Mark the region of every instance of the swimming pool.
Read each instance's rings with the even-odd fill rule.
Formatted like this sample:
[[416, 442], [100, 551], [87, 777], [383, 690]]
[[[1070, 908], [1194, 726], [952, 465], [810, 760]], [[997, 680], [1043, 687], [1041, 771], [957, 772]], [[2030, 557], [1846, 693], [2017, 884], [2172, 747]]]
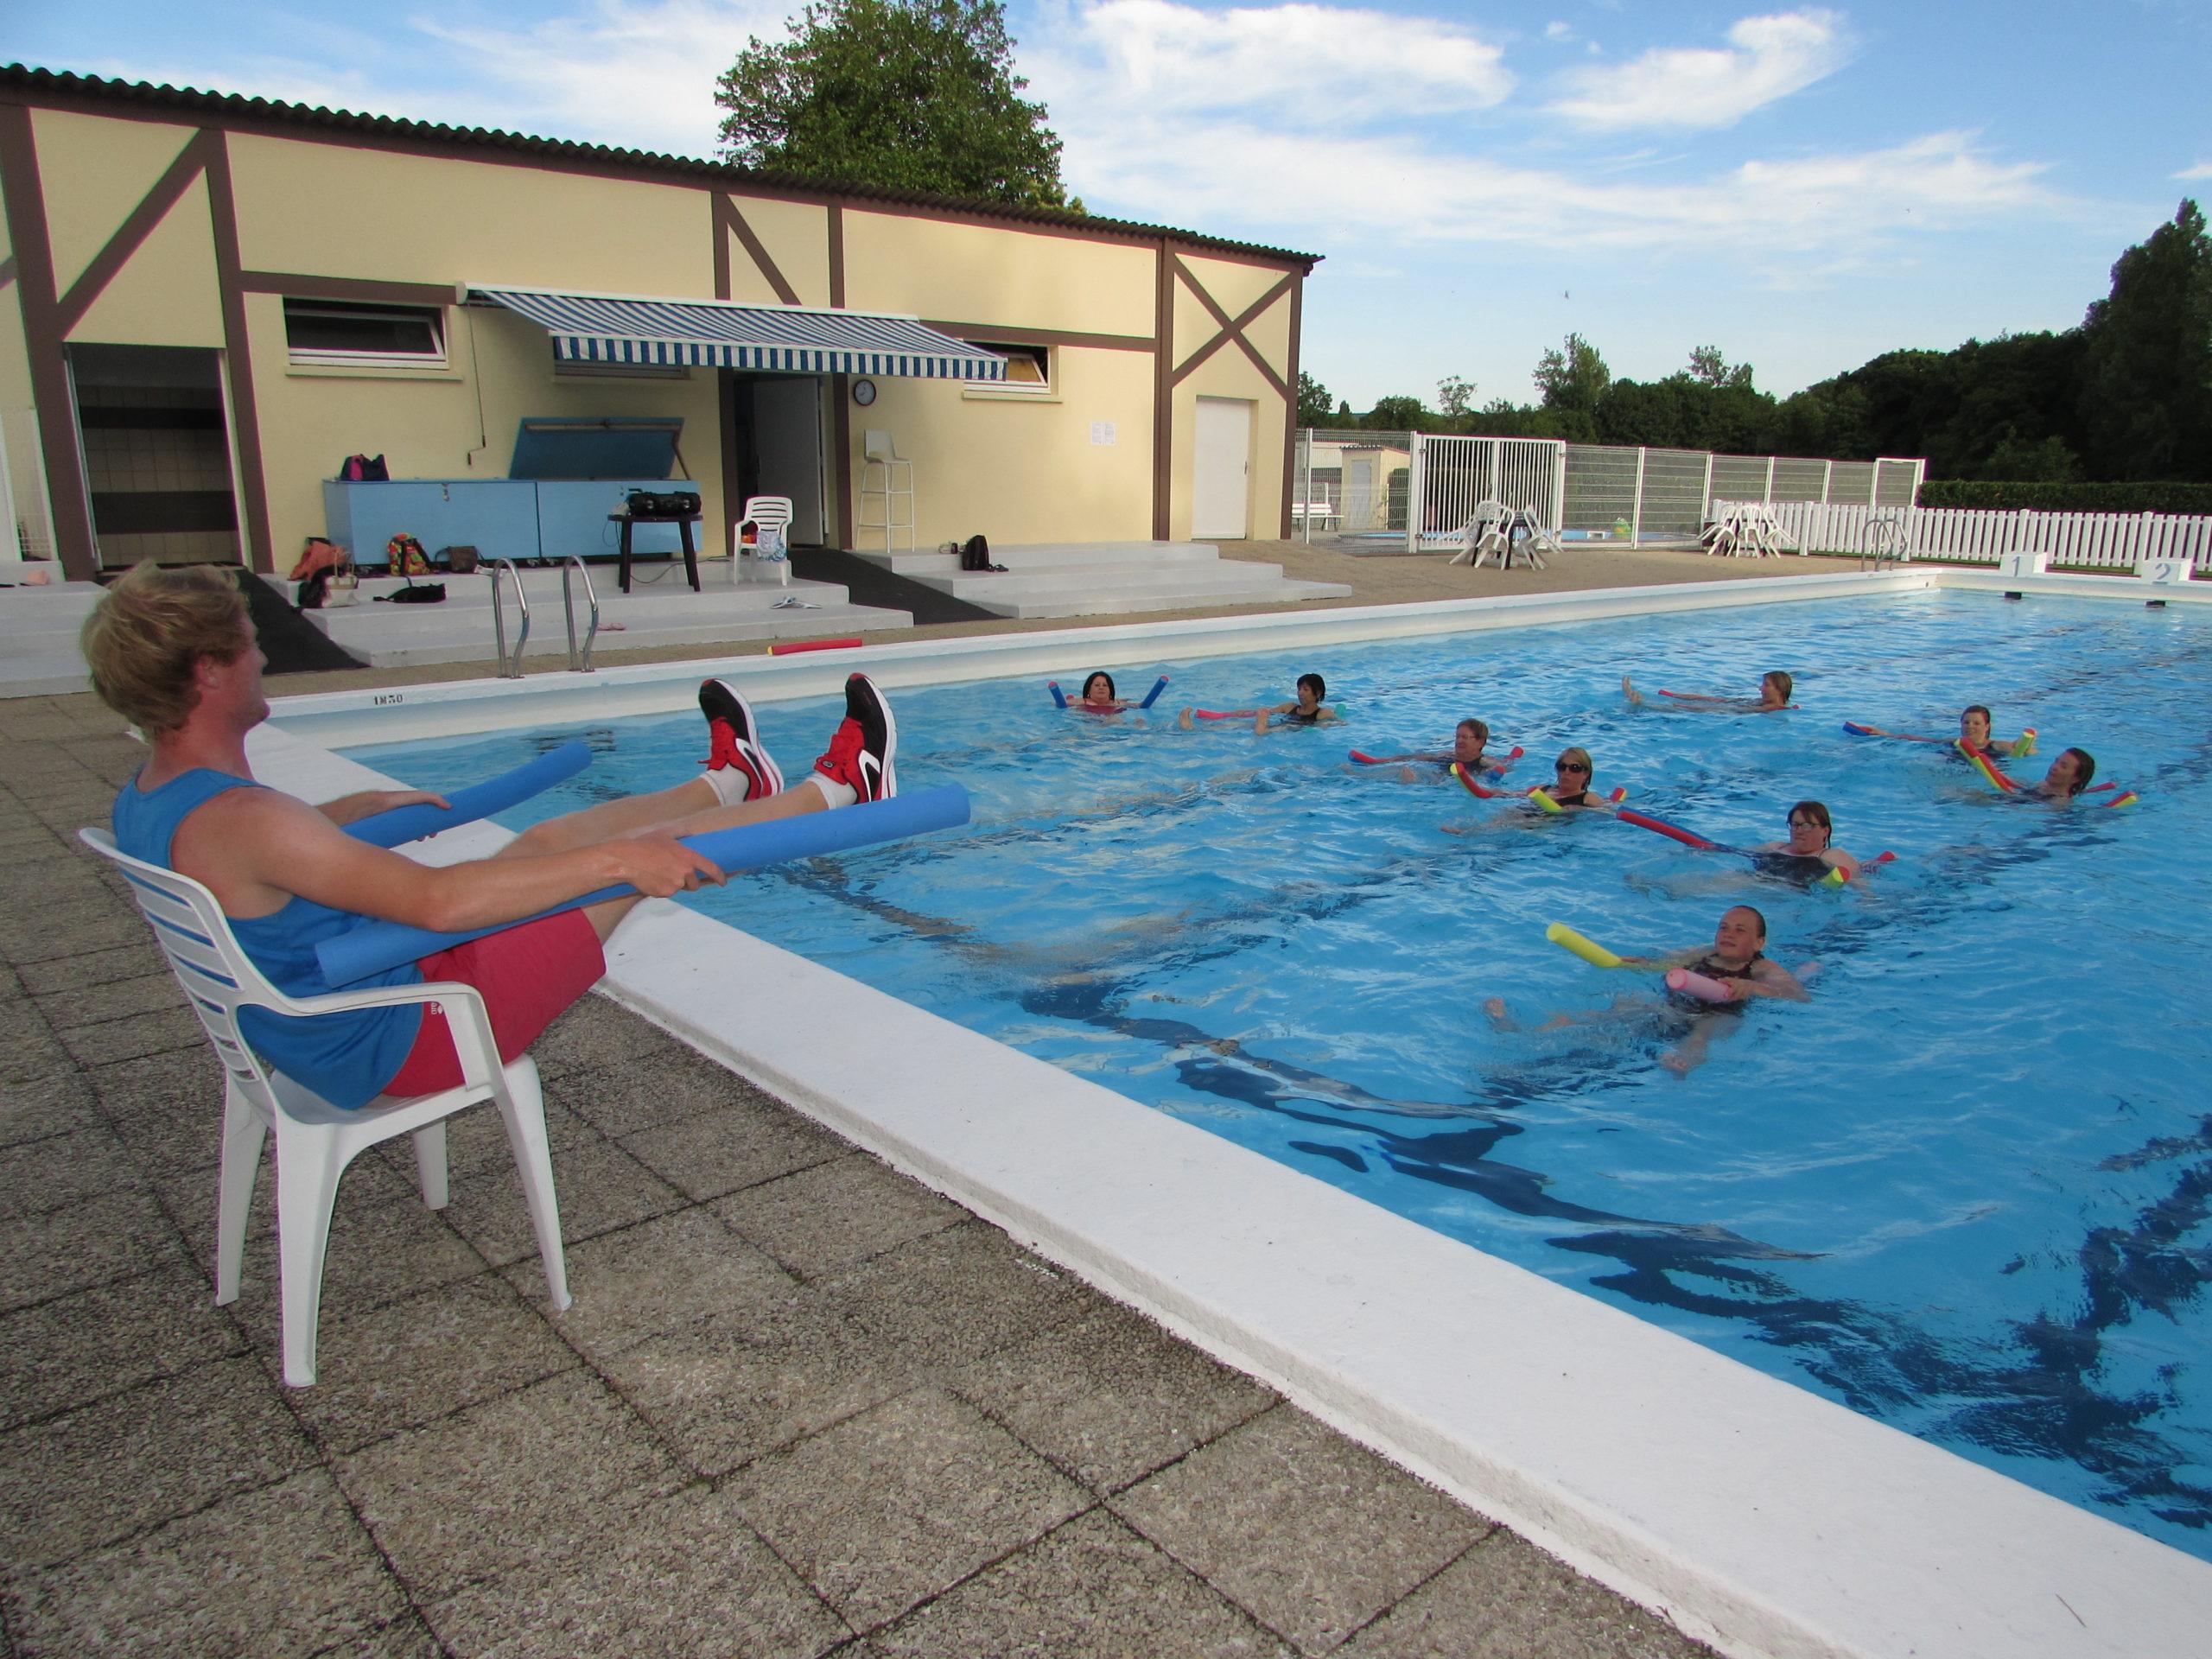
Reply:
[[[903, 694], [901, 772], [910, 786], [956, 777], [976, 795], [976, 823], [964, 835], [743, 880], [718, 899], [738, 925], [1357, 1194], [2200, 1554], [2205, 1554], [2204, 1205], [2212, 1191], [2212, 1127], [2189, 1103], [2209, 1046], [2190, 1010], [2191, 950], [2212, 911], [2187, 806], [2206, 760], [2201, 725], [2170, 715], [2202, 705], [2212, 642], [2200, 617], [1932, 596], [1859, 606], [1719, 613], [1180, 667], [1164, 702], [1239, 702], [1313, 666], [1354, 717], [1349, 728], [1274, 735], [1089, 723], [1051, 713], [1039, 686], [1003, 683]], [[1610, 822], [1501, 826], [1453, 785], [1404, 783], [1342, 766], [1344, 747], [1430, 747], [1472, 711], [1541, 758], [1578, 741], [1643, 805], [1730, 842], [1771, 837], [1800, 793], [1836, 807], [1840, 844], [1902, 857], [1860, 890], [1713, 889], [1729, 864]], [[1636, 1026], [1538, 1037], [1494, 1033], [1478, 1007], [1494, 992], [1529, 1015], [1605, 1001], [1614, 982], [1541, 940], [1554, 918], [1627, 950], [1695, 943], [1738, 897], [1766, 910], [1778, 956], [1826, 964], [1809, 1007], [1756, 1009], [1708, 1067], [1679, 1083], [1655, 1065], [1660, 1037]], [[1941, 754], [1846, 738], [1843, 717], [1941, 731], [1968, 699], [2097, 751], [2103, 771], [2146, 791], [2132, 812], [2058, 814], [1998, 804]], [[1747, 688], [1765, 666], [1795, 667], [1802, 710], [1758, 721], [1624, 709], [1615, 683], [1623, 666], [1669, 683]], [[701, 752], [696, 717], [607, 728], [589, 786], [681, 773]], [[513, 762], [539, 738], [509, 736], [360, 756], [417, 783], [450, 785]], [[822, 703], [764, 709], [763, 727], [796, 772], [830, 718]]]

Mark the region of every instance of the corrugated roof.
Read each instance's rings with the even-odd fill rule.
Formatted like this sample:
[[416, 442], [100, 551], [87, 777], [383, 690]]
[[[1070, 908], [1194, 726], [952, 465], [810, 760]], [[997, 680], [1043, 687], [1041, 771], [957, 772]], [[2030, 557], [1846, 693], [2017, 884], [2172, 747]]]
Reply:
[[1262, 256], [1312, 269], [1324, 256], [1217, 238], [1172, 226], [1122, 220], [1051, 208], [896, 190], [744, 168], [716, 162], [479, 128], [466, 128], [219, 92], [48, 70], [13, 63], [0, 67], [0, 94], [10, 87], [71, 100], [133, 104], [223, 118], [235, 124], [257, 123], [363, 133], [385, 141], [494, 149], [536, 156], [580, 170], [629, 169], [745, 186], [810, 191], [852, 201], [949, 210], [982, 218], [1084, 230], [1101, 234], [1150, 239], [1165, 236], [1191, 246]]

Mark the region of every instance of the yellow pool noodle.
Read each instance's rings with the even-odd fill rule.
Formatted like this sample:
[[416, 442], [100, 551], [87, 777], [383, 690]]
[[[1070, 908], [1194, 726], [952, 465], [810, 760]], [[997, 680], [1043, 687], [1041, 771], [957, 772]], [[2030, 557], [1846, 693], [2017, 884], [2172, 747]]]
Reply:
[[2024, 728], [2019, 738], [2015, 741], [2012, 752], [2012, 758], [2022, 758], [2032, 755], [2036, 751], [2037, 734], [2036, 728], [2029, 727]]
[[1615, 954], [1597, 944], [1573, 929], [1559, 923], [1553, 923], [1546, 930], [1547, 939], [1596, 966], [1607, 969], [1623, 966], [1622, 959]]
[[1554, 801], [1543, 789], [1538, 787], [1530, 790], [1529, 798], [1544, 812], [1553, 814], [1562, 814], [1566, 810]]

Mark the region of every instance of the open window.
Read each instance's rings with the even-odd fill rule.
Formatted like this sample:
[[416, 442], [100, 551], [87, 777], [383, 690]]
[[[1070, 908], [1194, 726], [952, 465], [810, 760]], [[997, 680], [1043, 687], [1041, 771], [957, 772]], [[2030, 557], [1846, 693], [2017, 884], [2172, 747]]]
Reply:
[[448, 360], [442, 308], [286, 298], [283, 303], [289, 360], [296, 365], [336, 367], [445, 369]]
[[970, 343], [982, 349], [1002, 355], [1006, 359], [1005, 379], [997, 381], [972, 381], [966, 383], [970, 391], [1001, 393], [1050, 394], [1053, 388], [1051, 346], [977, 340]]

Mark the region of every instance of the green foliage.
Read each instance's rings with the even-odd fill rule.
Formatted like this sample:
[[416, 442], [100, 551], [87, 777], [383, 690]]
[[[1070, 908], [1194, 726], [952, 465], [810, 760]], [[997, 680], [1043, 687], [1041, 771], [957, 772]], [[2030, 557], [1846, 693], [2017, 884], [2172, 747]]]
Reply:
[[1448, 376], [1440, 382], [1438, 389], [1440, 412], [1456, 423], [1471, 413], [1476, 387], [1475, 383], [1457, 376]]
[[1568, 334], [1560, 349], [1545, 351], [1532, 375], [1541, 393], [1541, 407], [1547, 410], [1577, 411], [1593, 416], [1612, 378], [1600, 354], [1578, 334]]
[[717, 83], [716, 102], [728, 112], [720, 128], [723, 159], [742, 166], [858, 185], [1046, 207], [1068, 205], [1059, 170], [1060, 141], [1046, 128], [1045, 107], [1019, 97], [1028, 83], [1014, 73], [1001, 0], [811, 0], [780, 43], [753, 39]]
[[1363, 429], [1372, 430], [1410, 431], [1434, 429], [1438, 418], [1415, 397], [1401, 395], [1382, 397], [1358, 423]]
[[1682, 372], [1691, 382], [1713, 388], [1751, 390], [1752, 369], [1747, 363], [1729, 366], [1719, 346], [1701, 346], [1693, 348], [1687, 368]]
[[2202, 213], [2195, 201], [2184, 198], [2173, 219], [2113, 265], [2110, 296], [2090, 306], [2085, 319], [2081, 404], [2093, 464], [2102, 476], [2114, 479], [2212, 478], [2212, 247]]
[[1298, 378], [1296, 424], [1304, 428], [1326, 428], [1337, 424], [1332, 399], [1327, 388], [1306, 372], [1300, 371]]
[[2161, 512], [2212, 516], [2212, 482], [2176, 481], [2059, 483], [1930, 479], [1923, 483], [1917, 499], [1922, 506], [1992, 510], [2098, 512]]

